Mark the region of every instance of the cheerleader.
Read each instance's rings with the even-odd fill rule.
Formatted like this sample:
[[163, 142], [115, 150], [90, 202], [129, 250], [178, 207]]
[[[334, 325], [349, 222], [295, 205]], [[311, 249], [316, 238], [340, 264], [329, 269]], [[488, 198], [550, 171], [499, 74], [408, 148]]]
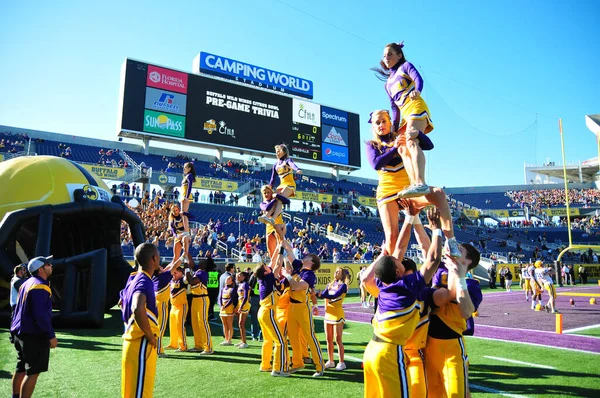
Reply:
[[188, 312], [187, 289], [187, 282], [184, 278], [184, 271], [182, 267], [178, 267], [171, 270], [172, 275], [172, 279], [170, 283], [170, 295], [171, 307], [169, 323], [170, 327], [170, 341], [169, 348], [175, 349], [182, 352], [187, 350], [187, 343], [185, 322]]
[[225, 340], [219, 345], [225, 346], [229, 346], [233, 345], [231, 341], [233, 336], [233, 319], [238, 300], [237, 294], [232, 276], [228, 276], [225, 281], [225, 284], [221, 290], [220, 301], [221, 310], [220, 311], [220, 316], [222, 321]]
[[255, 269], [254, 276], [258, 279], [259, 287], [260, 308], [258, 314], [260, 326], [263, 333], [263, 342], [261, 352], [261, 363], [259, 368], [261, 372], [271, 372], [271, 375], [277, 377], [288, 377], [288, 361], [289, 355], [287, 351], [287, 344], [283, 335], [283, 330], [279, 325], [275, 317], [275, 309], [278, 299], [276, 276], [280, 274], [281, 268], [281, 257], [277, 248], [275, 256], [272, 260], [270, 266], [263, 264], [258, 265]]
[[[270, 258], [274, 257], [275, 248], [285, 236], [286, 231], [286, 227], [280, 212], [273, 224], [266, 222], [266, 236], [267, 250]], [[261, 210], [263, 211], [265, 216], [280, 202], [284, 205], [289, 204], [290, 200], [282, 194], [274, 193], [272, 187], [269, 185], [263, 185], [261, 189], [263, 200], [260, 206]]]
[[184, 225], [184, 231], [189, 233], [189, 217], [190, 215], [188, 211], [192, 198], [193, 200], [192, 190], [193, 184], [196, 180], [196, 173], [194, 165], [191, 161], [184, 164], [183, 171], [184, 175], [181, 187], [181, 191], [182, 195], [181, 200], [181, 208], [183, 217]]
[[164, 357], [163, 340], [169, 317], [169, 313], [170, 283], [172, 279], [171, 269], [179, 267], [182, 261], [182, 258], [178, 258], [162, 269], [162, 266], [152, 277], [153, 284], [156, 298], [156, 305], [158, 312], [159, 335], [157, 337], [157, 345], [158, 357]]
[[250, 291], [248, 281], [249, 275], [245, 272], [240, 272], [237, 275], [238, 288], [237, 286], [238, 304], [235, 312], [238, 314], [238, 325], [240, 332], [241, 342], [235, 345], [241, 349], [248, 348], [248, 345], [246, 341], [246, 330], [245, 326], [250, 308]]
[[[403, 159], [397, 150], [404, 142], [403, 136], [393, 132], [389, 112], [384, 110], [378, 110], [371, 113], [369, 121], [372, 125], [373, 139], [366, 143], [366, 156], [371, 166], [378, 172], [379, 180], [376, 195], [378, 207], [385, 235], [385, 251], [398, 258], [400, 249], [396, 246], [398, 238], [398, 216], [400, 209], [398, 201], [402, 196], [402, 191], [410, 184], [408, 176], [404, 167]], [[461, 256], [458, 243], [454, 237], [451, 213], [443, 190], [435, 187], [430, 187], [430, 192], [424, 196], [409, 199], [417, 210], [432, 204], [436, 206], [440, 213], [443, 232], [447, 239], [446, 243], [452, 256], [457, 257]], [[434, 147], [427, 136], [422, 135], [421, 144], [425, 149]]]
[[410, 179], [411, 185], [402, 192], [402, 197], [413, 197], [425, 195], [430, 192], [429, 188], [425, 183], [424, 177], [425, 169], [425, 158], [423, 152], [426, 148], [421, 146], [423, 137], [434, 128], [427, 105], [420, 95], [423, 88], [423, 80], [417, 70], [411, 63], [407, 62], [403, 53], [403, 43], [390, 43], [384, 49], [383, 56], [380, 64], [381, 68], [374, 69], [382, 79], [386, 79], [385, 88], [391, 103], [394, 126], [394, 131], [398, 131], [403, 137], [404, 143], [400, 148], [402, 157], [406, 160], [404, 165]]
[[[325, 368], [334, 368], [340, 371], [346, 369], [344, 358], [344, 348], [342, 340], [343, 327], [345, 322], [343, 304], [344, 299], [348, 291], [349, 275], [348, 271], [340, 267], [335, 270], [334, 281], [329, 284], [324, 291], [317, 294], [319, 298], [325, 299], [325, 315], [324, 322], [327, 345], [328, 357], [328, 361], [324, 364]], [[338, 348], [339, 363], [336, 367], [334, 360], [334, 337]]]
[[[180, 207], [174, 203], [171, 207], [169, 218], [169, 227], [174, 237], [173, 256], [174, 258], [178, 258], [181, 256], [186, 256], [183, 258], [191, 263], [191, 257], [189, 254], [190, 236], [189, 232], [185, 232], [185, 217], [181, 215]], [[181, 252], [183, 247], [183, 253]]]
[[[276, 155], [278, 160], [273, 166], [271, 179], [270, 180], [269, 186], [273, 187], [275, 182], [275, 175], [279, 176], [280, 182], [276, 189], [277, 193], [287, 198], [295, 196], [296, 186], [293, 170], [298, 174], [302, 174], [302, 171], [298, 168], [294, 162], [289, 156], [289, 150], [285, 144], [280, 144], [275, 146]], [[282, 213], [283, 204], [281, 200], [276, 200], [275, 205], [270, 208], [265, 215], [259, 217], [258, 220], [261, 222], [270, 224], [274, 226], [278, 217]]]

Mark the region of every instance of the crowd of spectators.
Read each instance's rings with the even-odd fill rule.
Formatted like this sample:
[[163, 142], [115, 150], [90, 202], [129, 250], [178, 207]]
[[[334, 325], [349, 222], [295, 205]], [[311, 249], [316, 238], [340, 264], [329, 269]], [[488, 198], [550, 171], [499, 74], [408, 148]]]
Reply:
[[[512, 206], [508, 203], [507, 207], [516, 207], [527, 208], [538, 211], [543, 208], [565, 206], [565, 191], [561, 189], [547, 189], [545, 190], [528, 190], [508, 191], [505, 195], [515, 202]], [[569, 189], [569, 199], [571, 204], [587, 206], [600, 204], [600, 190], [593, 188], [588, 189]]]

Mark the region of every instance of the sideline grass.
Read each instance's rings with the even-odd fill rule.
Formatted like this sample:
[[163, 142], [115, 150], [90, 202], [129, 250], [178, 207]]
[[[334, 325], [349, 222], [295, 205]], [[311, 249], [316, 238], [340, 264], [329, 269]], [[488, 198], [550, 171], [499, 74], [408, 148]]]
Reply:
[[[202, 357], [195, 353], [178, 353], [167, 351], [168, 357], [158, 361], [155, 397], [171, 397], [176, 391], [185, 396], [212, 396], [241, 394], [245, 397], [325, 397], [336, 396], [359, 397], [363, 395], [363, 380], [361, 362], [347, 358], [348, 369], [343, 372], [327, 371], [322, 379], [312, 379], [313, 365], [289, 378], [274, 378], [266, 373], [259, 373], [260, 342], [249, 342], [250, 348], [245, 350], [217, 345], [223, 341], [220, 326], [211, 324], [217, 353], [209, 357]], [[593, 366], [600, 357], [593, 354], [574, 353], [548, 348], [532, 347], [476, 338], [467, 338], [470, 361], [470, 382], [487, 390], [532, 397], [587, 396], [600, 396], [600, 387], [597, 382], [600, 370]], [[46, 397], [115, 397], [120, 395], [121, 323], [118, 311], [112, 311], [106, 318], [105, 328], [100, 330], [58, 330], [59, 348], [51, 352], [50, 371], [40, 376], [35, 396]], [[344, 340], [347, 355], [360, 360], [372, 332], [370, 325], [348, 321], [345, 328]], [[17, 355], [9, 343], [6, 329], [0, 329], [0, 396], [10, 396], [10, 379]], [[551, 370], [493, 360], [485, 357], [491, 356], [556, 367]], [[321, 346], [325, 349], [322, 319], [316, 317], [316, 327]], [[473, 398], [494, 397], [499, 395], [472, 388]], [[188, 328], [188, 344], [193, 342], [190, 328]]]
[[[569, 334], [583, 335], [587, 336], [591, 336], [600, 338], [600, 326], [597, 327], [575, 332]], [[597, 344], [600, 344], [600, 340], [599, 343]]]

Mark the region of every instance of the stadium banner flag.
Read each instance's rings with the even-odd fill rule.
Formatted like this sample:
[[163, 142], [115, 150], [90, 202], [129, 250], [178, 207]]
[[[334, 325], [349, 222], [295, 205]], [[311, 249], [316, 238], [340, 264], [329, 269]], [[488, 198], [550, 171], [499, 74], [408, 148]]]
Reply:
[[[548, 209], [543, 209], [543, 212], [550, 216], [566, 216], [567, 214], [567, 209], [565, 208], [546, 208]], [[570, 209], [569, 215], [573, 216], [576, 215], [580, 215], [580, 211], [579, 208], [570, 208], [569, 211]]]
[[206, 178], [197, 178], [195, 183], [193, 184], [193, 188], [199, 189], [224, 191], [231, 192], [236, 192], [238, 188], [238, 183], [233, 181], [212, 179]]
[[204, 74], [216, 76], [226, 79], [232, 80], [262, 88], [295, 95], [309, 99], [313, 99], [313, 82], [306, 79], [268, 69], [206, 52], [201, 52], [196, 58], [193, 63], [193, 72], [199, 74]]
[[363, 196], [359, 196], [358, 199], [359, 203], [364, 206], [373, 207], [377, 208], [377, 202], [376, 198], [372, 197]]
[[510, 217], [509, 216], [509, 214], [508, 210], [491, 210], [491, 213], [497, 217], [506, 218]]
[[180, 186], [183, 178], [181, 174], [159, 173], [153, 172], [152, 174], [151, 183], [158, 185], [167, 185], [176, 186]]
[[97, 175], [103, 179], [114, 180], [118, 180], [122, 178], [126, 175], [126, 171], [124, 168], [116, 167], [110, 167], [97, 165], [85, 164], [81, 164], [86, 170], [91, 172]]
[[472, 218], [479, 218], [480, 212], [479, 210], [475, 209], [463, 209], [463, 212], [467, 217]]
[[294, 199], [306, 201], [312, 201], [322, 203], [333, 203], [333, 195], [329, 194], [322, 194], [310, 192], [302, 191], [296, 191]]

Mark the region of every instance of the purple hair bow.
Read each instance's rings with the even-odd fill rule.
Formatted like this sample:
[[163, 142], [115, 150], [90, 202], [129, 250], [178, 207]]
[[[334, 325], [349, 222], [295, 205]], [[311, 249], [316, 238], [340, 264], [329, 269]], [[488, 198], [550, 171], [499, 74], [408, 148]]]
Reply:
[[402, 49], [404, 46], [404, 41], [401, 42], [396, 44], [400, 47], [398, 48]]

